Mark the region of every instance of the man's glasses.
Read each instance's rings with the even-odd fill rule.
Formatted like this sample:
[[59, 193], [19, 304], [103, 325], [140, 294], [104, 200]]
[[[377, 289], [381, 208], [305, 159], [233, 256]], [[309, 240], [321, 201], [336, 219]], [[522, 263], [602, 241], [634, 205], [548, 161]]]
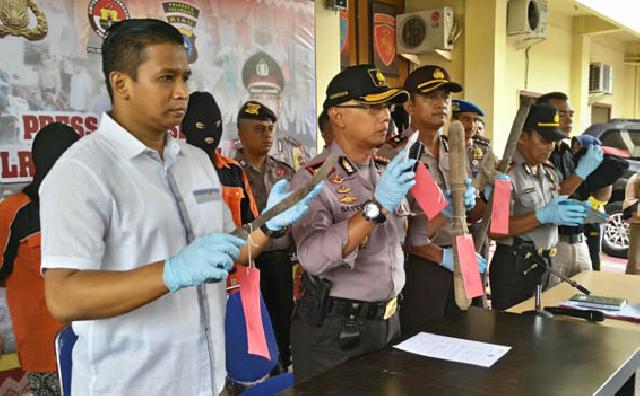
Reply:
[[559, 110], [558, 113], [559, 116], [562, 117], [568, 117], [566, 116], [573, 117], [574, 115], [574, 111], [572, 110], [567, 111], [565, 110]]
[[361, 103], [363, 104], [354, 104], [338, 105], [334, 107], [341, 108], [350, 108], [363, 109], [367, 110], [371, 112], [375, 112], [383, 110], [392, 110], [393, 104], [388, 102], [383, 103], [371, 104]]

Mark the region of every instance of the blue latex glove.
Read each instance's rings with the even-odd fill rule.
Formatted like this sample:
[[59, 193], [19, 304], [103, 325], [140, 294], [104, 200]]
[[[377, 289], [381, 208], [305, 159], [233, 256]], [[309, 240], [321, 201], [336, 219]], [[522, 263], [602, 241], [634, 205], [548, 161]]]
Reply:
[[[466, 212], [475, 206], [476, 200], [476, 189], [472, 185], [472, 179], [465, 179], [464, 203]], [[445, 196], [448, 202], [447, 205], [441, 212], [443, 215], [450, 218], [453, 217], [452, 196], [451, 192], [452, 191], [448, 190], [445, 192]]]
[[[489, 200], [491, 195], [493, 191], [493, 185], [489, 184], [488, 183], [485, 187], [484, 192], [484, 196], [486, 200]], [[496, 179], [505, 180], [510, 182], [511, 181], [510, 177], [506, 174], [501, 172], [497, 172], [496, 175]]]
[[596, 144], [591, 144], [587, 150], [586, 154], [579, 160], [576, 169], [575, 174], [579, 177], [584, 180], [595, 170], [596, 170], [603, 160], [603, 152], [602, 147]]
[[561, 225], [575, 225], [582, 224], [586, 215], [586, 208], [580, 204], [569, 201], [567, 201], [567, 196], [556, 196], [550, 203], [543, 207], [536, 209], [535, 214], [538, 220], [541, 224], [545, 224], [549, 223]]
[[[309, 207], [309, 203], [319, 194], [323, 187], [324, 182], [320, 182], [302, 199], [292, 207], [274, 217], [265, 223], [268, 229], [272, 231], [279, 231], [283, 228], [295, 223], [305, 215]], [[277, 182], [272, 189], [267, 200], [264, 211], [269, 209], [291, 194], [288, 190], [288, 181], [283, 179]]]
[[228, 234], [218, 233], [211, 233], [198, 238], [184, 248], [174, 256], [166, 259], [163, 274], [163, 282], [172, 293], [183, 287], [198, 285], [207, 280], [220, 281], [225, 280], [236, 259], [239, 257], [239, 248], [245, 244], [244, 240]]
[[[443, 259], [441, 265], [451, 271], [455, 270], [454, 269], [454, 254], [452, 248], [448, 248], [443, 250]], [[487, 268], [487, 260], [478, 253], [476, 253], [476, 257], [478, 262], [478, 268], [480, 273], [484, 273]]]
[[377, 183], [374, 194], [375, 199], [389, 212], [391, 212], [398, 207], [407, 194], [410, 188], [416, 184], [415, 177], [415, 173], [411, 169], [417, 161], [412, 159], [406, 161], [402, 161], [406, 154], [405, 150], [401, 150], [387, 166], [382, 176]]

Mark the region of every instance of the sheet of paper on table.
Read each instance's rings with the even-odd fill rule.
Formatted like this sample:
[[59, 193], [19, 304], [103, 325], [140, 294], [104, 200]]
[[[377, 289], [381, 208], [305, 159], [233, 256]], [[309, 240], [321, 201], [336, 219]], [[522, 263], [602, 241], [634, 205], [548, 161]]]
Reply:
[[397, 348], [407, 352], [454, 362], [470, 364], [485, 367], [491, 367], [495, 362], [509, 351], [512, 347], [492, 344], [471, 340], [442, 336], [420, 331], [416, 336], [410, 338], [395, 346]]

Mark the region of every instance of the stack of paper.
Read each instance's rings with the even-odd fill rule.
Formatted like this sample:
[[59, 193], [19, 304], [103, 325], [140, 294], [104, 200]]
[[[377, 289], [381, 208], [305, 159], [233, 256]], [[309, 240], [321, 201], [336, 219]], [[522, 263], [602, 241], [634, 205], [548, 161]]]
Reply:
[[490, 367], [500, 358], [506, 354], [512, 347], [484, 343], [484, 342], [441, 336], [425, 332], [421, 332], [415, 336], [404, 341], [394, 347], [407, 352], [435, 358], [443, 359], [454, 362], [470, 364], [485, 367]]
[[565, 301], [558, 306], [579, 310], [594, 310], [602, 312], [606, 318], [625, 320], [637, 322], [640, 322], [640, 304], [628, 304], [624, 305], [621, 309], [617, 311], [598, 309], [586, 307], [583, 306], [578, 303], [571, 301]]

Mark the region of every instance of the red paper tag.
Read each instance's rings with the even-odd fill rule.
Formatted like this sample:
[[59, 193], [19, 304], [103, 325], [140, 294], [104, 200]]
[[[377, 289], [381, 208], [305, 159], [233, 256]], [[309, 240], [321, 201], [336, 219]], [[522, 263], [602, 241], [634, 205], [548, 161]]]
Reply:
[[447, 206], [447, 201], [442, 191], [437, 184], [432, 176], [428, 171], [423, 163], [418, 163], [416, 174], [416, 184], [411, 191], [418, 203], [425, 213], [428, 219], [431, 219], [437, 215], [443, 209]]
[[492, 213], [490, 227], [490, 233], [501, 235], [509, 235], [509, 223], [510, 205], [512, 186], [511, 182], [507, 180], [496, 179], [493, 194], [493, 200]]
[[456, 247], [459, 259], [461, 272], [465, 289], [465, 293], [468, 298], [473, 298], [482, 295], [482, 285], [476, 254], [472, 237], [470, 234], [465, 234], [456, 236]]
[[248, 346], [248, 353], [251, 354], [261, 356], [271, 361], [270, 354], [266, 342], [260, 306], [260, 272], [257, 268], [239, 267], [237, 273], [243, 310], [245, 317]]

